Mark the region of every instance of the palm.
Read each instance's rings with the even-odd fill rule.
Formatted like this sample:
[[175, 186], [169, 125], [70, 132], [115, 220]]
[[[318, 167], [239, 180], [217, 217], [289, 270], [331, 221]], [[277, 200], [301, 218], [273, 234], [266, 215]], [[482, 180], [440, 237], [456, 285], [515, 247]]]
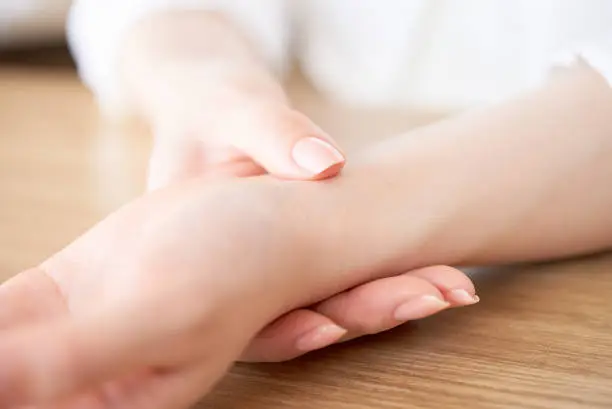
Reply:
[[[77, 314], [81, 312], [82, 301], [74, 301], [84, 299], [82, 291], [83, 286], [78, 286], [69, 292], [42, 269], [34, 269], [18, 275], [0, 288], [0, 303], [3, 307], [0, 311], [0, 330], [7, 330], [56, 321], [71, 320], [74, 310]], [[92, 390], [69, 398], [56, 409], [69, 409], [73, 408], [94, 409], [148, 408], [146, 402], [154, 398], [159, 389], [159, 384], [165, 376], [151, 371], [107, 383]], [[41, 345], [45, 345], [45, 340], [40, 340]], [[70, 296], [77, 293], [76, 297]], [[17, 382], [16, 378], [12, 379]]]

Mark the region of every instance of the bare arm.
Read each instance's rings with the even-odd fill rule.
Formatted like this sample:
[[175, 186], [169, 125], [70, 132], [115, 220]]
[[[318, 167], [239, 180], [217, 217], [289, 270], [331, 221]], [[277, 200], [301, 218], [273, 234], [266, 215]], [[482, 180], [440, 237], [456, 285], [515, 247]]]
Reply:
[[342, 178], [326, 187], [334, 192], [334, 200], [321, 210], [322, 215], [337, 206], [346, 208], [344, 215], [330, 223], [330, 231], [343, 245], [333, 251], [349, 250], [346, 260], [353, 258], [356, 265], [363, 265], [363, 257], [371, 264], [393, 272], [431, 264], [460, 264], [501, 263], [564, 257], [599, 251], [612, 246], [612, 91], [602, 77], [589, 67], [579, 66], [559, 74], [542, 87], [512, 101], [447, 120], [395, 138], [366, 153], [348, 167]]

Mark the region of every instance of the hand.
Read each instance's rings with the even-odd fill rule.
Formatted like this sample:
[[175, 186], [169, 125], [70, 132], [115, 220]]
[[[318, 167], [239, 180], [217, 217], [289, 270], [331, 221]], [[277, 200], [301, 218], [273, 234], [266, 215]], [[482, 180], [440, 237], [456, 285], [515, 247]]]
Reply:
[[[134, 29], [126, 46], [125, 80], [141, 110], [146, 113], [154, 131], [155, 141], [149, 167], [149, 189], [156, 189], [187, 179], [204, 176], [254, 176], [266, 173], [286, 179], [322, 179], [337, 176], [344, 164], [344, 157], [334, 140], [303, 114], [291, 108], [281, 86], [252, 54], [232, 25], [218, 16], [203, 12], [161, 14], [146, 20]], [[449, 288], [463, 288], [471, 293], [471, 284], [462, 274], [448, 268], [441, 270], [431, 269], [422, 274], [408, 274], [371, 283], [331, 298], [313, 308], [292, 312], [256, 337], [242, 358], [251, 361], [286, 360], [339, 341], [386, 330], [398, 324], [396, 320], [389, 321], [397, 300], [424, 289], [443, 291], [452, 305], [463, 305], [471, 300], [468, 294], [450, 292]], [[214, 38], [214, 43], [206, 44], [207, 38]]]
[[178, 180], [210, 174], [222, 174], [234, 176], [251, 176], [268, 173], [281, 178], [305, 180], [327, 178], [338, 174], [345, 162], [344, 156], [335, 142], [306, 116], [292, 109], [281, 85], [234, 26], [220, 15], [214, 13], [192, 11], [160, 13], [144, 19], [129, 31], [123, 53], [122, 70], [125, 89], [136, 110], [145, 116], [152, 128], [155, 140], [149, 171], [149, 189], [156, 189]]
[[[250, 106], [244, 111], [235, 110], [239, 103], [225, 105], [218, 103], [208, 111], [213, 112], [220, 122], [213, 127], [220, 135], [212, 142], [199, 135], [211, 137], [216, 134], [201, 129], [211, 123], [204, 123], [199, 130], [164, 133], [157, 142], [151, 159], [150, 178], [153, 187], [162, 182], [172, 183], [202, 175], [219, 177], [228, 176], [255, 176], [268, 172], [286, 178], [322, 178], [334, 176], [344, 164], [342, 157], [320, 151], [321, 158], [328, 158], [331, 167], [313, 154], [318, 148], [305, 148], [310, 153], [301, 155], [303, 161], [322, 171], [301, 174], [289, 158], [291, 145], [305, 135], [316, 146], [331, 139], [302, 114], [283, 105], [262, 107]], [[473, 292], [470, 282], [462, 273], [450, 268], [435, 269], [367, 283], [344, 294], [338, 294], [312, 308], [291, 312], [258, 335], [241, 358], [248, 361], [280, 361], [294, 358], [307, 352], [349, 339], [390, 329], [410, 319], [417, 319], [421, 316], [411, 316], [399, 321], [391, 318], [398, 300], [408, 298], [412, 294], [430, 291], [442, 291], [453, 306], [460, 306], [473, 302], [469, 293]], [[250, 138], [246, 141], [227, 139], [228, 145], [221, 145], [223, 138], [241, 138], [246, 135]], [[249, 150], [240, 151], [230, 145], [248, 147], [247, 141], [255, 141]], [[464, 288], [468, 293], [450, 293], [451, 289]], [[427, 315], [442, 306], [434, 305], [422, 315]], [[261, 167], [252, 155], [258, 158], [266, 167]], [[190, 121], [175, 121], [186, 124]]]
[[[336, 271], [345, 261], [333, 259], [337, 242], [322, 220], [319, 227], [304, 221], [295, 211], [296, 189], [262, 178], [222, 184], [205, 184], [198, 180], [155, 192], [119, 210], [65, 249], [36, 268], [21, 274], [0, 287], [0, 401], [6, 406], [35, 405], [39, 408], [65, 409], [76, 407], [84, 409], [112, 408], [151, 409], [189, 406], [214, 385], [262, 327], [285, 312], [319, 300], [378, 276], [376, 272], [356, 274]], [[447, 267], [413, 273], [408, 280], [420, 285], [404, 298], [389, 301], [411, 306], [410, 311], [420, 317], [447, 307], [439, 290], [430, 283], [434, 276], [459, 278], [458, 272]], [[322, 194], [298, 199], [302, 204], [299, 215], [307, 215], [327, 197]], [[354, 291], [337, 299], [335, 311], [343, 311], [342, 300], [358, 296]], [[385, 326], [394, 324], [392, 316], [384, 318]]]

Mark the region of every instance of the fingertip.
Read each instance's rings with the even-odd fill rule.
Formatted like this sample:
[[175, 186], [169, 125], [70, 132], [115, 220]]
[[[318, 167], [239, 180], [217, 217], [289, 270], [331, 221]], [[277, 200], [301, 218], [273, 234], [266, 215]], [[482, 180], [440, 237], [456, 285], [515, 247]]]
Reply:
[[425, 295], [406, 300], [396, 308], [393, 314], [394, 319], [399, 323], [402, 323], [427, 317], [435, 314], [451, 306], [449, 303], [440, 298], [426, 293]]
[[298, 338], [295, 344], [297, 350], [305, 353], [324, 348], [338, 342], [347, 334], [347, 330], [335, 324], [326, 324], [317, 327], [307, 332]]
[[453, 306], [466, 306], [478, 303], [480, 299], [476, 294], [476, 289], [471, 279], [463, 272], [457, 268], [443, 265], [439, 265], [422, 268], [411, 272], [408, 274], [427, 280], [437, 287], [440, 292], [444, 294], [446, 300], [452, 303]]
[[313, 180], [323, 180], [332, 178], [338, 176], [344, 167], [346, 163], [346, 161], [342, 161], [335, 164], [331, 166], [322, 172], [316, 175], [311, 179]]
[[294, 145], [292, 149], [291, 155], [294, 162], [300, 169], [308, 174], [310, 178], [323, 178], [333, 176], [344, 166], [345, 158], [341, 152], [329, 142], [317, 137], [309, 136], [298, 140]]
[[456, 306], [467, 306], [475, 304], [479, 302], [480, 298], [478, 295], [469, 293], [467, 290], [460, 288], [458, 289], [454, 289], [446, 293], [446, 299], [452, 303]]
[[237, 124], [238, 128], [234, 129], [230, 136], [232, 145], [259, 164], [271, 175], [278, 178], [292, 180], [316, 180], [336, 176], [343, 166], [345, 161], [345, 156], [334, 140], [302, 113], [283, 104], [279, 105], [274, 104], [249, 111], [245, 121], [237, 122], [233, 120], [230, 126]]
[[346, 161], [342, 161], [332, 165], [319, 173], [315, 174], [310, 173], [299, 169], [293, 172], [282, 172], [270, 173], [270, 175], [274, 177], [282, 180], [299, 181], [321, 181], [333, 178], [339, 176], [343, 168], [345, 167]]

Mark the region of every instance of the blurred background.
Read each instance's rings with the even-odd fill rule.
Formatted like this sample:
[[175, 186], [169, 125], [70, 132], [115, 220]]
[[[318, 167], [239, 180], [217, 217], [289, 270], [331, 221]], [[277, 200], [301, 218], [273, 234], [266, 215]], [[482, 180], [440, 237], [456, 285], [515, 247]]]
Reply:
[[111, 124], [100, 120], [92, 95], [81, 85], [64, 38], [64, 24], [70, 0], [0, 0], [0, 280], [34, 264], [66, 244], [110, 211], [141, 191], [148, 141], [146, 133], [129, 124]]

